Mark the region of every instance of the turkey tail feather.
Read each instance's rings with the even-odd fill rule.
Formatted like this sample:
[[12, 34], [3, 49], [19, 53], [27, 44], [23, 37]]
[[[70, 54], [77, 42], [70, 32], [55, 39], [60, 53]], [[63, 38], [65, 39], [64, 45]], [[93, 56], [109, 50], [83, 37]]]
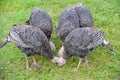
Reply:
[[107, 42], [109, 41], [104, 40], [103, 44], [113, 53], [114, 53], [113, 47], [112, 47], [111, 43]]
[[8, 36], [3, 40], [4, 41], [0, 43], [0, 48], [1, 48], [6, 45], [9, 41], [9, 36]]

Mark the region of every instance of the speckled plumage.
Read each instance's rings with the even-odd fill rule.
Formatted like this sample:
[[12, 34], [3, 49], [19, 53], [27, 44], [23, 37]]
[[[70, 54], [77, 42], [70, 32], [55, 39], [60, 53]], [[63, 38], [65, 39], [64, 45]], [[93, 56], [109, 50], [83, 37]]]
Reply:
[[80, 3], [73, 8], [75, 9], [77, 14], [79, 18], [79, 23], [80, 27], [93, 27], [94, 23], [94, 22], [91, 11], [89, 10], [91, 9], [89, 9], [84, 5], [81, 3]]
[[9, 35], [6, 40], [9, 41], [11, 41], [13, 43], [28, 56], [30, 56], [36, 54], [42, 55], [47, 57], [51, 59], [53, 58], [53, 55], [51, 53], [50, 46], [47, 38], [43, 31], [36, 27], [33, 27], [29, 25], [14, 25], [11, 29]]
[[64, 58], [70, 58], [72, 56], [76, 55], [83, 58], [88, 55], [89, 51], [90, 52], [98, 46], [103, 44], [105, 45], [107, 44], [104, 44], [105, 37], [104, 34], [100, 29], [92, 27], [88, 27], [84, 28], [79, 28], [72, 31], [66, 38], [64, 43], [64, 47], [65, 53]]
[[37, 7], [34, 7], [32, 10], [30, 15], [28, 24], [32, 25], [33, 26], [38, 27], [44, 32], [48, 39], [50, 39], [52, 32], [52, 21], [48, 13], [45, 11]]
[[77, 14], [73, 8], [69, 7], [68, 7], [64, 9], [61, 14], [58, 21], [57, 33], [60, 39], [64, 42], [65, 39], [68, 34], [74, 29], [79, 28], [79, 19], [77, 15]]

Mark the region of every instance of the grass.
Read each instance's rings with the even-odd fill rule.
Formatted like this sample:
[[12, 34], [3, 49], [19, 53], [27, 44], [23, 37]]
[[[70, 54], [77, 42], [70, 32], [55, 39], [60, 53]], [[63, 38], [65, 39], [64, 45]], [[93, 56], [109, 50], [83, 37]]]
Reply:
[[[115, 50], [116, 55], [112, 55], [110, 51], [104, 47], [99, 47], [89, 55], [90, 66], [86, 68], [85, 66], [81, 65], [78, 71], [79, 72], [74, 72], [72, 69], [77, 66], [78, 61], [78, 57], [74, 57], [68, 60], [66, 64], [63, 67], [59, 68], [56, 64], [52, 64], [50, 60], [42, 56], [35, 56], [39, 62], [42, 66], [40, 69], [36, 70], [29, 71], [29, 72], [25, 70], [25, 62], [24, 55], [16, 46], [11, 43], [9, 43], [4, 47], [0, 50], [0, 80], [120, 80], [120, 51], [119, 53], [120, 45], [120, 1], [118, 0], [0, 0], [0, 41], [1, 41], [6, 37], [9, 32], [9, 30], [13, 24], [18, 24], [16, 23], [23, 24], [28, 19], [31, 9], [35, 6], [37, 6], [47, 11], [51, 17], [53, 22], [53, 28], [54, 26], [52, 37], [52, 39], [56, 46], [57, 50], [56, 55], [57, 55], [58, 50], [61, 46], [61, 42], [56, 33], [55, 30], [58, 23], [58, 18], [61, 12], [65, 7], [70, 6], [74, 6], [78, 3], [81, 2], [88, 6], [90, 9], [93, 15], [94, 19], [94, 25], [99, 28], [103, 30], [108, 41], [112, 43]], [[31, 56], [29, 60], [31, 60], [32, 63], [32, 61]]]

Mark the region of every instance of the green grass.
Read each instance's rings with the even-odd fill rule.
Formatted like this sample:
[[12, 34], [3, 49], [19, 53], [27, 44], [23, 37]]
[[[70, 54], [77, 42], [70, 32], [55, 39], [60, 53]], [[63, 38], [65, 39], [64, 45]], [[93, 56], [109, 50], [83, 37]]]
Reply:
[[[54, 27], [52, 36], [52, 40], [53, 40], [56, 46], [57, 49], [56, 56], [58, 51], [62, 44], [55, 31], [56, 27], [58, 23], [58, 18], [61, 12], [65, 7], [70, 6], [74, 6], [78, 3], [81, 2], [88, 6], [92, 12], [93, 13], [94, 21], [94, 26], [98, 27], [103, 30], [108, 41], [112, 43], [115, 50], [116, 55], [112, 55], [110, 51], [104, 47], [99, 47], [89, 55], [89, 67], [84, 67], [86, 66], [81, 65], [78, 71], [79, 72], [75, 72], [74, 73], [73, 68], [77, 66], [78, 61], [77, 57], [70, 58], [64, 66], [60, 68], [55, 64], [51, 64], [53, 63], [48, 59], [42, 56], [35, 56], [39, 62], [42, 66], [42, 67], [37, 70], [27, 71], [25, 69], [25, 60], [24, 55], [14, 44], [10, 43], [9, 43], [4, 47], [0, 50], [0, 80], [120, 80], [120, 29], [120, 0], [0, 0], [0, 41], [1, 41], [6, 37], [9, 32], [9, 30], [12, 26], [14, 24], [24, 24], [24, 22], [28, 19], [31, 9], [35, 6], [37, 6], [47, 11], [51, 17], [53, 22], [53, 27]], [[31, 56], [30, 58], [30, 62], [32, 62]]]

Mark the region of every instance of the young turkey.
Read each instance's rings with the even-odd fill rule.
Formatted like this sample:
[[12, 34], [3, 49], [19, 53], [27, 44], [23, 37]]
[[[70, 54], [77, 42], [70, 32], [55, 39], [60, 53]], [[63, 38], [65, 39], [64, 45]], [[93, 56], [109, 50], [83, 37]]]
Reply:
[[52, 21], [48, 13], [45, 11], [37, 7], [34, 7], [31, 12], [29, 19], [27, 22], [28, 24], [39, 28], [44, 32], [48, 39], [53, 53], [57, 52], [56, 51], [55, 45], [54, 44], [51, 40], [50, 37], [51, 39], [52, 30], [53, 26], [52, 25]]
[[93, 27], [94, 22], [91, 11], [84, 5], [81, 3], [80, 3], [74, 7], [75, 10], [79, 18], [79, 23], [80, 27]]
[[100, 45], [102, 45], [106, 46], [109, 50], [113, 52], [113, 49], [111, 45], [105, 38], [103, 31], [100, 30], [100, 29], [92, 27], [87, 27], [83, 28], [78, 28], [74, 30], [70, 33], [69, 34], [66, 38], [63, 45], [59, 51], [59, 56], [60, 56], [58, 60], [55, 61], [57, 62], [59, 66], [63, 66], [61, 65], [65, 64], [66, 60], [67, 59], [73, 56], [75, 56], [75, 55], [80, 57], [80, 59], [77, 67], [76, 69], [77, 71], [79, 67], [83, 57], [84, 59], [85, 57], [86, 61], [85, 64], [88, 65], [87, 55], [97, 47]]
[[58, 35], [60, 39], [64, 42], [65, 39], [68, 34], [74, 29], [79, 28], [79, 19], [76, 12], [73, 8], [69, 7], [66, 8], [62, 11], [58, 21], [58, 25], [57, 30], [56, 30]]
[[14, 25], [11, 29], [8, 36], [6, 37], [0, 45], [0, 49], [1, 48], [4, 46], [9, 42], [11, 42], [15, 44], [21, 51], [25, 53], [26, 65], [26, 69], [28, 70], [32, 69], [29, 67], [28, 61], [28, 57], [31, 56], [33, 57], [34, 65], [34, 66], [39, 67], [39, 66], [36, 61], [34, 57], [34, 54], [37, 54], [45, 56], [53, 61], [54, 60], [53, 53], [52, 55], [48, 39], [47, 38], [43, 31], [36, 27], [33, 27], [29, 25]]
[[48, 39], [50, 39], [52, 32], [52, 21], [48, 13], [45, 11], [37, 7], [34, 7], [31, 12], [30, 15], [28, 22], [28, 24], [32, 25], [33, 26], [38, 27], [44, 32]]

